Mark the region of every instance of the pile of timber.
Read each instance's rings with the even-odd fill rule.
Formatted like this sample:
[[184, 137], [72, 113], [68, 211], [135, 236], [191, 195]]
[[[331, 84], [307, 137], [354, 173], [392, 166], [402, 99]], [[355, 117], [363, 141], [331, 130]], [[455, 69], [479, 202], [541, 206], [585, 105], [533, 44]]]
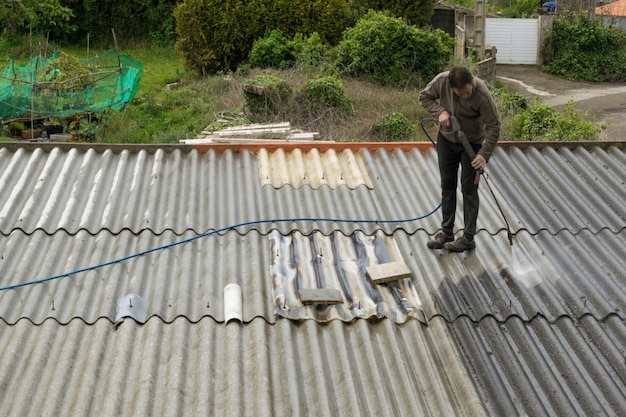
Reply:
[[280, 123], [266, 124], [253, 124], [227, 127], [217, 131], [211, 131], [207, 128], [194, 139], [186, 139], [179, 142], [189, 144], [214, 143], [246, 143], [276, 141], [292, 142], [299, 141], [311, 141], [318, 140], [319, 132], [306, 132], [295, 129], [291, 129], [289, 121]]

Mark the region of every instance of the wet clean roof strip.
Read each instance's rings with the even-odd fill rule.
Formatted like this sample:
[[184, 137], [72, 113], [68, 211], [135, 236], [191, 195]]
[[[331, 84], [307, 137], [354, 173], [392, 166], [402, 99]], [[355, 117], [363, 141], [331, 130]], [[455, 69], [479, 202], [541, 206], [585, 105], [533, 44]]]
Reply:
[[360, 155], [349, 150], [338, 152], [331, 150], [324, 152], [314, 149], [304, 152], [298, 149], [286, 152], [280, 149], [270, 152], [262, 148], [257, 154], [259, 169], [259, 175], [262, 185], [270, 185], [277, 188], [287, 185], [297, 188], [306, 185], [316, 188], [327, 185], [334, 189], [342, 185], [346, 185], [350, 188], [355, 188], [360, 185], [364, 185], [371, 189], [373, 185], [366, 168]]
[[[312, 319], [322, 322], [338, 319], [351, 322], [354, 318], [377, 319], [388, 318], [397, 323], [405, 322], [409, 316], [424, 321], [419, 295], [408, 277], [388, 282], [375, 283], [368, 276], [367, 267], [396, 262], [402, 263], [402, 256], [393, 238], [380, 233], [368, 237], [361, 232], [346, 236], [338, 231], [329, 236], [316, 233], [306, 236], [296, 232], [285, 236], [273, 231], [269, 236], [271, 252], [270, 280], [273, 284], [275, 313], [279, 316], [295, 320]], [[334, 298], [335, 292], [342, 298]], [[321, 290], [332, 290], [327, 294]]]

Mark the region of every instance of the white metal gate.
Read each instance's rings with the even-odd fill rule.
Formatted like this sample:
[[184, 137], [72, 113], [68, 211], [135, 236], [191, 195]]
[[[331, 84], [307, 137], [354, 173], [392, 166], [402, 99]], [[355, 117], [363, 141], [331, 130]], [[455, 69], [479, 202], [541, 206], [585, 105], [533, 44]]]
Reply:
[[527, 64], [536, 65], [538, 54], [539, 23], [538, 19], [487, 18], [485, 28], [485, 44], [497, 47], [496, 59], [498, 64]]

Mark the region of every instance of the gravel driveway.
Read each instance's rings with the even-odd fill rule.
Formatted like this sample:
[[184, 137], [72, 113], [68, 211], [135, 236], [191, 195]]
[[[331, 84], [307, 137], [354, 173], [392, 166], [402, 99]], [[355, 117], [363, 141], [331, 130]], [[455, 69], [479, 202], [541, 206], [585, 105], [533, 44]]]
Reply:
[[517, 92], [529, 97], [538, 97], [541, 102], [552, 105], [560, 111], [569, 100], [573, 100], [578, 104], [577, 109], [584, 112], [589, 109], [592, 117], [598, 122], [606, 127], [599, 136], [602, 141], [626, 141], [626, 83], [600, 83], [569, 81], [541, 72], [537, 66], [529, 65], [496, 65], [496, 75], [501, 82], [507, 86], [509, 92]]

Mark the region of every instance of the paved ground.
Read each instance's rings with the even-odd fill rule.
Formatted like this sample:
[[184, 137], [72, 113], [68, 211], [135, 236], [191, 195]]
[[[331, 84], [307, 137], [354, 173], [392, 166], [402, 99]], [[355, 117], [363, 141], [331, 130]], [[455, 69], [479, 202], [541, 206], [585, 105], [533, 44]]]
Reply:
[[539, 97], [540, 101], [560, 109], [571, 99], [578, 103], [577, 108], [581, 111], [590, 110], [593, 117], [600, 123], [607, 126], [600, 135], [601, 140], [610, 141], [626, 141], [626, 83], [597, 83], [569, 81], [541, 72], [537, 66], [527, 65], [496, 65], [496, 75], [501, 82], [508, 86], [508, 92], [518, 92], [530, 97]]

